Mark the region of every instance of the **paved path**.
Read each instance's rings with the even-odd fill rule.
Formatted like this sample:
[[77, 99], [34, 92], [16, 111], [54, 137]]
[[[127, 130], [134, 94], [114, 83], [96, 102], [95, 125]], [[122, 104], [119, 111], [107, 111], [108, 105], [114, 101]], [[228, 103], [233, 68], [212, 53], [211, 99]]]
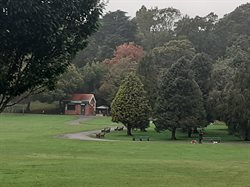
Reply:
[[82, 122], [83, 122], [87, 121], [96, 117], [92, 116], [84, 116], [80, 115], [79, 118], [73, 121], [68, 122], [67, 124], [72, 125], [78, 125]]
[[[87, 131], [78, 133], [74, 133], [61, 135], [58, 137], [62, 138], [73, 139], [89, 141], [116, 141], [114, 140], [110, 140], [97, 138], [91, 137], [91, 135], [95, 136], [96, 133], [100, 133], [101, 130], [95, 130], [93, 131]], [[92, 117], [79, 116], [79, 119], [77, 119], [68, 123], [70, 125], [78, 125], [82, 122], [88, 121], [89, 120], [94, 118], [96, 118], [92, 116]], [[111, 131], [115, 130], [114, 129], [114, 128], [115, 127], [111, 128]]]
[[65, 134], [61, 136], [62, 138], [75, 139], [89, 141], [114, 141], [116, 140], [111, 140], [96, 138], [90, 136], [93, 135], [96, 133], [100, 133], [100, 130], [95, 130], [97, 131], [89, 131], [77, 133], [67, 134]]

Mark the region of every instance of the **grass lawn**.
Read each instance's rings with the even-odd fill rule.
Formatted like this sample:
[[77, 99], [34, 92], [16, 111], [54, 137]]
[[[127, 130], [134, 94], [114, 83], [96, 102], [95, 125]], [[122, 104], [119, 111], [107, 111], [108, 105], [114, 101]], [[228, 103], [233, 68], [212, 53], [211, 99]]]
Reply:
[[[153, 131], [153, 127], [150, 128], [146, 134], [152, 138], [152, 141], [132, 141], [130, 137], [125, 136], [126, 131], [109, 133], [106, 138], [119, 140], [120, 141], [105, 142], [83, 141], [56, 138], [60, 134], [84, 131], [85, 130], [100, 129], [111, 125], [110, 118], [98, 118], [87, 121], [80, 125], [70, 125], [67, 123], [75, 118], [71, 116], [35, 115], [10, 115], [2, 114], [0, 117], [0, 186], [6, 187], [13, 186], [20, 186], [27, 187], [32, 186], [89, 187], [95, 186], [102, 187], [120, 187], [124, 186], [147, 187], [169, 186], [192, 187], [206, 186], [217, 187], [245, 187], [250, 186], [250, 144], [243, 143], [236, 138], [228, 135], [223, 125], [215, 125], [208, 128], [205, 132], [210, 136], [221, 136], [224, 142], [220, 144], [190, 144], [190, 139], [186, 139], [186, 134], [178, 133], [177, 137], [181, 140], [173, 142], [168, 140], [169, 136], [168, 132], [158, 134]], [[134, 134], [140, 135], [141, 131]]]

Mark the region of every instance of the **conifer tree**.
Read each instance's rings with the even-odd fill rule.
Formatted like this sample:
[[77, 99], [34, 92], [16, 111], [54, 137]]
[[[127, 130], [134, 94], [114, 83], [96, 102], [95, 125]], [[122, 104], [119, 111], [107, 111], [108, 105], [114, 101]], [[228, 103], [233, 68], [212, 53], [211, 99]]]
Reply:
[[155, 113], [155, 119], [156, 131], [171, 130], [172, 134], [171, 140], [176, 140], [176, 128], [185, 128], [190, 129], [194, 127], [198, 127], [206, 125], [205, 118], [206, 118], [202, 95], [201, 91], [192, 74], [190, 70], [190, 62], [184, 58], [182, 58], [174, 64], [172, 66], [163, 76], [162, 80], [160, 84], [158, 97], [156, 102]]
[[149, 102], [146, 97], [146, 94], [144, 90], [143, 85], [140, 80], [136, 75], [131, 73], [124, 79], [111, 105], [112, 121], [117, 123], [120, 122], [124, 124], [127, 128], [127, 135], [132, 135], [131, 131], [132, 131], [133, 128], [139, 128], [143, 130], [149, 126], [149, 119], [150, 111]]

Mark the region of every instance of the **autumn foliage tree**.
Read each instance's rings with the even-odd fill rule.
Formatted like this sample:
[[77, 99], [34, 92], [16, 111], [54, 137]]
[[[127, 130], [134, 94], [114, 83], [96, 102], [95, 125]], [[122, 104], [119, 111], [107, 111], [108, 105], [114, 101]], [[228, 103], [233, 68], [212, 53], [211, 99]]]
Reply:
[[122, 80], [130, 73], [136, 71], [139, 61], [143, 58], [144, 54], [143, 48], [133, 43], [125, 43], [125, 44], [118, 46], [116, 52], [115, 50], [113, 58], [105, 60], [104, 62], [106, 66], [108, 69], [108, 71], [101, 86], [100, 85], [99, 93], [105, 97], [106, 103], [104, 104], [110, 105], [110, 104], [114, 97], [116, 92], [117, 92]]
[[136, 43], [131, 42], [130, 43], [126, 43], [121, 45], [117, 47], [115, 52], [114, 53], [113, 58], [105, 60], [104, 62], [108, 64], [115, 64], [119, 63], [121, 59], [126, 58], [130, 61], [137, 61], [137, 62], [142, 59], [144, 55], [144, 51], [142, 47], [135, 44]]

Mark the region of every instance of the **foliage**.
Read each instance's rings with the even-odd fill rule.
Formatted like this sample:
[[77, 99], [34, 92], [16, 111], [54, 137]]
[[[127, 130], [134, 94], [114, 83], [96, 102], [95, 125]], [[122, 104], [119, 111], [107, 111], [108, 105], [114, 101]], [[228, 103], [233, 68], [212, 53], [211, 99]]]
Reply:
[[218, 21], [218, 16], [213, 13], [211, 13], [206, 16], [202, 17], [198, 16], [191, 18], [187, 16], [185, 16], [176, 23], [175, 33], [176, 33], [177, 38], [186, 38], [192, 42], [195, 48], [198, 52], [204, 52], [215, 58], [216, 58], [217, 50], [216, 52], [217, 48], [218, 47], [214, 46], [216, 41], [216, 37], [213, 32], [215, 28], [215, 26]]
[[143, 88], [143, 85], [137, 76], [133, 74], [129, 74], [124, 80], [121, 85], [113, 101], [112, 102], [111, 107], [112, 121], [117, 123], [120, 122], [124, 124], [127, 128], [127, 134], [132, 136], [131, 132], [132, 128], [139, 128], [144, 130], [145, 128], [149, 126], [149, 119], [150, 109], [147, 98], [146, 99], [146, 94]]
[[179, 59], [183, 57], [184, 57], [190, 60], [194, 57], [195, 53], [195, 50], [192, 45], [190, 41], [186, 40], [173, 40], [163, 45], [165, 46], [154, 48], [153, 50], [146, 54], [146, 55], [139, 64], [138, 69], [138, 74], [142, 77], [142, 81], [149, 96], [151, 106], [152, 106], [153, 109], [155, 103], [158, 83], [159, 82], [163, 72], [167, 71], [171, 66], [173, 64]]
[[209, 56], [203, 53], [199, 53], [192, 59], [191, 66], [194, 74], [195, 80], [199, 86], [201, 90], [203, 95], [208, 96], [209, 92], [211, 89], [211, 75], [213, 68], [212, 64], [212, 60], [209, 57]]
[[61, 102], [62, 100], [67, 98], [71, 94], [76, 92], [83, 83], [83, 79], [81, 74], [77, 68], [72, 64], [67, 68], [67, 70], [64, 74], [60, 76], [55, 86], [55, 88], [52, 92], [48, 90], [40, 94], [36, 95], [32, 97], [32, 100], [38, 100], [42, 102], [46, 102], [51, 103], [55, 101], [59, 101]]
[[169, 41], [173, 36], [173, 30], [175, 22], [180, 18], [180, 11], [176, 9], [172, 8], [166, 8], [162, 9], [154, 8], [148, 9], [144, 6], [142, 6], [141, 9], [136, 12], [135, 22], [136, 22], [138, 30], [138, 34], [137, 35], [138, 41], [147, 51], [159, 46]]
[[229, 127], [229, 131], [234, 134], [242, 137], [244, 139], [249, 141], [250, 137], [249, 116], [249, 92], [250, 88], [249, 83], [250, 80], [249, 75], [249, 58], [250, 60], [249, 53], [250, 46], [249, 43], [250, 39], [246, 36], [240, 36], [236, 39], [235, 39], [231, 46], [227, 48], [226, 54], [226, 58], [216, 63], [213, 74], [214, 88], [212, 92], [209, 97], [211, 107], [214, 111], [214, 116], [225, 121]]
[[144, 54], [143, 48], [140, 46], [136, 45], [132, 42], [128, 43], [126, 43], [121, 45], [116, 48], [116, 50], [113, 55], [113, 58], [109, 59], [106, 59], [104, 62], [108, 64], [114, 64], [119, 63], [121, 59], [126, 58], [130, 61], [139, 61], [143, 58]]
[[215, 35], [217, 36], [215, 42], [214, 40], [214, 45], [218, 55], [216, 56], [220, 56], [225, 55], [227, 47], [231, 45], [232, 44], [234, 39], [240, 37], [238, 36], [243, 35], [250, 36], [250, 30], [249, 28], [250, 24], [250, 20], [248, 19], [250, 15], [250, 3], [246, 3], [238, 7], [232, 12], [226, 15], [221, 19], [219, 21], [216, 25], [214, 32]]
[[80, 70], [82, 75], [83, 80], [84, 80], [82, 84], [78, 89], [79, 91], [87, 93], [97, 93], [98, 89], [99, 89], [104, 78], [108, 70], [105, 64], [104, 64], [100, 62], [91, 62], [93, 63], [89, 63]]
[[144, 55], [144, 51], [143, 50], [140, 46], [136, 45], [133, 43], [125, 43], [125, 44], [118, 46], [116, 52], [115, 50], [113, 58], [109, 59], [107, 59], [103, 62], [106, 67], [108, 70], [103, 80], [99, 90], [99, 94], [105, 102], [105, 103], [102, 104], [109, 105], [110, 105], [122, 81], [129, 73], [134, 72], [135, 72], [138, 66], [138, 63]]
[[236, 134], [239, 133], [240, 136], [245, 140], [250, 140], [250, 112], [249, 114], [250, 108], [250, 83], [249, 85], [250, 79], [250, 57], [249, 53], [244, 52], [246, 53], [239, 53], [234, 60], [236, 64], [238, 64], [233, 82], [233, 84], [227, 93], [227, 114], [226, 121], [231, 131], [232, 132]]
[[198, 85], [202, 93], [203, 101], [207, 116], [207, 121], [213, 122], [211, 121], [215, 120], [213, 118], [213, 110], [210, 110], [208, 101], [209, 93], [212, 89], [212, 82], [211, 77], [213, 69], [212, 62], [212, 61], [209, 56], [203, 53], [199, 53], [192, 59], [191, 63], [191, 67], [194, 74], [194, 78]]
[[57, 77], [66, 70], [71, 58], [79, 49], [83, 49], [86, 45], [86, 39], [93, 31], [97, 29], [97, 21], [102, 12], [103, 5], [97, 0], [61, 1], [53, 0], [47, 1], [34, 1], [30, 0], [18, 1], [9, 1], [5, 0], [0, 2], [0, 39], [1, 43], [0, 50], [0, 112], [4, 110], [14, 98], [25, 93], [28, 95], [44, 87], [52, 88]]
[[205, 114], [202, 95], [201, 91], [198, 85], [195, 81], [193, 76], [190, 71], [190, 62], [184, 58], [182, 58], [174, 64], [171, 67], [165, 74], [163, 77], [159, 88], [157, 102], [156, 100], [155, 115], [155, 120], [156, 130], [159, 131], [168, 130], [172, 131], [172, 135], [171, 139], [176, 139], [175, 134], [177, 128], [184, 128], [201, 127], [206, 125]]
[[117, 46], [130, 42], [135, 42], [136, 27], [135, 23], [127, 16], [125, 12], [118, 10], [114, 12], [109, 12], [105, 15], [103, 17], [100, 21], [100, 27], [98, 31], [90, 38], [88, 47], [84, 50], [79, 52], [73, 62], [75, 64], [79, 67], [83, 67], [85, 65], [90, 62], [97, 61], [102, 61], [111, 58]]
[[235, 71], [229, 64], [231, 63], [231, 59], [219, 59], [213, 66], [213, 70], [211, 76], [212, 88], [209, 93], [209, 95], [207, 101], [207, 109], [208, 113], [212, 119], [223, 120], [225, 119], [225, 113], [226, 95], [229, 85], [232, 85], [233, 78], [235, 73]]

